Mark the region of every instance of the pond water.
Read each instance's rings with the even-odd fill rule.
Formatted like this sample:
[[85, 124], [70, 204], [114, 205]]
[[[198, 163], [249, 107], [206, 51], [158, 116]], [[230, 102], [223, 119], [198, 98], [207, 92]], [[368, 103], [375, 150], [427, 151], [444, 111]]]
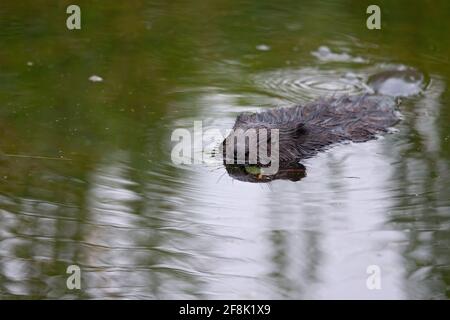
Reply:
[[[368, 1], [219, 1], [81, 1], [82, 30], [68, 31], [66, 25], [68, 1], [5, 1], [0, 6], [0, 298], [135, 298], [158, 299], [174, 298], [317, 299], [331, 298], [396, 299], [446, 299], [450, 297], [450, 46], [450, 3], [446, 1], [379, 1], [382, 13], [382, 30], [366, 29]], [[221, 162], [206, 153], [207, 163], [176, 166], [171, 160], [171, 133], [178, 128], [192, 128], [195, 121], [202, 121], [204, 129], [230, 129], [240, 112], [264, 110], [272, 106], [309, 102], [323, 96], [364, 93], [372, 75], [411, 67], [423, 75], [418, 92], [408, 90], [400, 105], [402, 120], [391, 133], [369, 142], [339, 145], [303, 162], [307, 174], [300, 181], [276, 180], [266, 184], [241, 182], [228, 175]], [[70, 264], [81, 268], [81, 290], [69, 290], [66, 284]], [[369, 290], [367, 282], [374, 267], [379, 273], [379, 289]]]

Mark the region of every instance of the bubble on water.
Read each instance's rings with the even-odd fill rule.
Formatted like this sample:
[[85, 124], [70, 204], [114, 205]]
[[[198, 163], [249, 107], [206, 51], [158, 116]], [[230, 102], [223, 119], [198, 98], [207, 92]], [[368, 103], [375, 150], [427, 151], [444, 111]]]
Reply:
[[103, 80], [103, 78], [97, 75], [93, 75], [89, 77], [89, 81], [94, 82], [102, 82]]
[[324, 62], [346, 62], [363, 63], [367, 62], [364, 58], [360, 57], [354, 57], [349, 54], [344, 52], [342, 53], [336, 53], [331, 51], [331, 49], [326, 46], [321, 46], [315, 51], [311, 52], [312, 55], [320, 60]]
[[285, 26], [288, 30], [293, 31], [297, 31], [302, 29], [302, 24], [298, 23], [289, 23], [291, 24], [286, 24]]
[[256, 48], [257, 50], [262, 51], [268, 51], [272, 48], [270, 46], [263, 44], [259, 44], [261, 45], [257, 45]]
[[414, 69], [402, 67], [397, 69], [382, 71], [370, 76], [367, 83], [376, 93], [397, 97], [405, 97], [420, 94], [425, 86], [425, 83], [423, 74]]

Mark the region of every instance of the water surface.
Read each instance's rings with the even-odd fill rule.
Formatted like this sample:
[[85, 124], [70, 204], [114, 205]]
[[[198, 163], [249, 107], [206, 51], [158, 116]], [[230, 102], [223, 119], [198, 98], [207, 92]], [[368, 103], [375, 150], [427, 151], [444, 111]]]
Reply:
[[[81, 1], [82, 31], [68, 31], [65, 26], [67, 1], [5, 1], [0, 2], [0, 298], [174, 298], [315, 299], [330, 298], [445, 299], [450, 297], [450, 82], [449, 3], [445, 1], [382, 1], [382, 31], [365, 28], [367, 2], [363, 1], [181, 1]], [[419, 93], [401, 99], [402, 122], [396, 126], [396, 132], [366, 143], [340, 145], [303, 162], [307, 176], [297, 182], [278, 180], [265, 185], [234, 181], [214, 157], [207, 165], [175, 166], [170, 159], [172, 130], [193, 127], [193, 120], [202, 120], [205, 128], [230, 129], [239, 112], [263, 110], [271, 106], [310, 102], [322, 96], [363, 93], [371, 74], [405, 67], [417, 69], [425, 76]], [[66, 267], [75, 264], [82, 269], [82, 289], [70, 291], [66, 286]], [[377, 264], [381, 271], [381, 290], [368, 290], [366, 267]], [[104, 80], [95, 82], [88, 79], [95, 75]]]

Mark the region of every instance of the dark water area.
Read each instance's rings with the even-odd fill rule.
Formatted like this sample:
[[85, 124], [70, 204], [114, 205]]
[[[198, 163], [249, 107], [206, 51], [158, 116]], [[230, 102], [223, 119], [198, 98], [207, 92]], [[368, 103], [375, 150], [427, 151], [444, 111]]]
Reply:
[[[66, 9], [70, 1], [5, 1], [0, 1], [0, 298], [100, 298], [317, 299], [446, 299], [450, 298], [450, 1], [380, 1], [382, 30], [367, 30], [366, 25], [368, 1], [249, 1], [77, 1], [82, 13], [82, 30], [66, 29]], [[338, 145], [302, 162], [306, 172], [299, 181], [275, 180], [266, 185], [235, 180], [212, 154], [204, 153], [205, 163], [190, 165], [173, 164], [171, 133], [178, 128], [192, 128], [195, 121], [202, 121], [204, 129], [230, 130], [238, 113], [309, 102], [324, 96], [364, 93], [372, 87], [389, 94], [379, 82], [388, 72], [412, 68], [420, 75], [399, 99], [402, 120], [391, 133], [369, 142]], [[68, 265], [78, 265], [81, 270], [81, 290], [69, 290], [66, 285]], [[375, 265], [381, 270], [381, 289], [367, 289], [367, 267]], [[398, 84], [394, 75], [388, 89]]]

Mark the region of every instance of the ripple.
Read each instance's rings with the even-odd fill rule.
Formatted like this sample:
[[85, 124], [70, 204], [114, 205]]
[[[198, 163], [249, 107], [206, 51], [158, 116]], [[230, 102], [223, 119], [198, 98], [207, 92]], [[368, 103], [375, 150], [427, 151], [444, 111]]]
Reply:
[[337, 71], [323, 70], [309, 68], [298, 70], [284, 70], [260, 74], [254, 77], [253, 81], [259, 89], [264, 91], [265, 93], [286, 99], [290, 101], [311, 100], [324, 96], [338, 94], [354, 94], [361, 93], [366, 91], [366, 86], [361, 77], [354, 74], [349, 74], [347, 70], [341, 72]]

